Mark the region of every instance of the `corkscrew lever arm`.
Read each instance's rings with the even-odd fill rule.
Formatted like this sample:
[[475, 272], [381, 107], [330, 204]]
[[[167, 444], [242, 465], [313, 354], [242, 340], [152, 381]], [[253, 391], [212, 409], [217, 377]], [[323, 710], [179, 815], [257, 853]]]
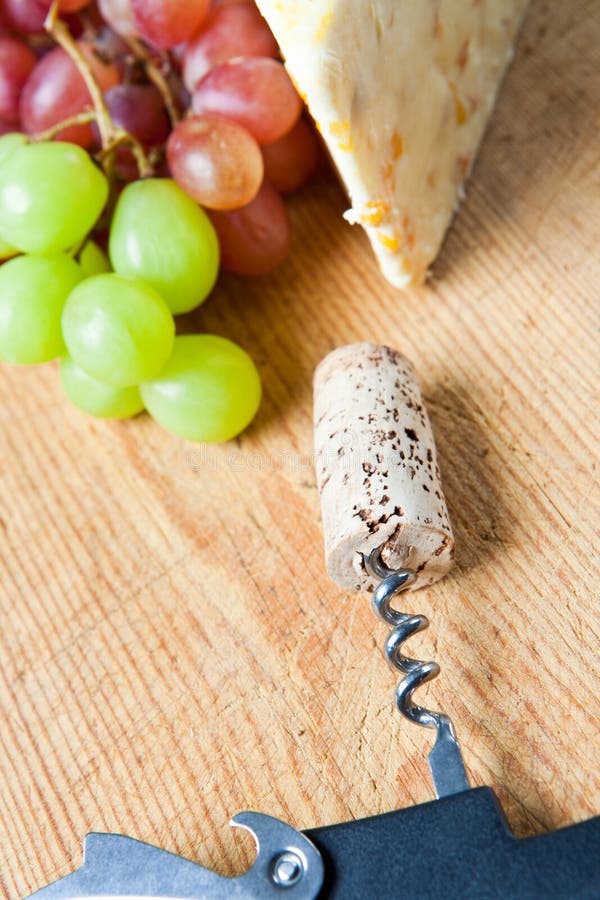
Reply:
[[381, 558], [381, 548], [376, 548], [365, 559], [365, 564], [370, 574], [382, 579], [373, 594], [373, 606], [377, 615], [392, 628], [384, 644], [384, 653], [391, 667], [403, 673], [404, 677], [396, 689], [396, 703], [401, 713], [411, 721], [423, 726], [436, 729], [436, 742], [427, 757], [437, 799], [470, 789], [461, 751], [451, 719], [443, 713], [433, 711], [413, 703], [413, 694], [420, 686], [438, 676], [440, 669], [437, 663], [413, 659], [404, 655], [401, 649], [404, 642], [414, 634], [427, 628], [429, 623], [425, 616], [404, 613], [392, 607], [392, 602], [396, 596], [408, 588], [415, 579], [415, 572], [409, 568], [394, 570], [389, 568]]
[[436, 742], [427, 757], [437, 799], [464, 791], [470, 788], [460, 747], [451, 720], [446, 716], [441, 716], [437, 728]]

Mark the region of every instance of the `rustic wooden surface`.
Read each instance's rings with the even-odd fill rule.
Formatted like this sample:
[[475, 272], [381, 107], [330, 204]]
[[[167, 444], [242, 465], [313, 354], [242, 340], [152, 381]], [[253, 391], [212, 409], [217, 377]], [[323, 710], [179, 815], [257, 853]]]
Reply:
[[599, 293], [600, 181], [599, 177], [600, 11], [597, 1], [538, 2], [533, 7], [464, 204], [427, 288], [402, 297], [381, 281], [362, 233], [342, 223], [343, 193], [333, 181], [323, 181], [294, 199], [295, 241], [291, 259], [272, 277], [254, 281], [228, 278], [188, 325], [236, 338], [255, 356], [264, 378], [265, 400], [254, 426], [232, 445], [205, 448], [174, 440], [145, 417], [126, 424], [97, 424], [71, 409], [61, 395], [53, 365], [29, 370], [1, 367], [0, 446], [1, 533], [0, 894], [14, 900], [78, 865], [82, 838], [88, 830], [118, 830], [182, 853], [227, 874], [243, 871], [251, 857], [251, 840], [233, 836], [227, 823], [234, 811], [253, 807], [305, 827], [401, 807], [432, 798], [425, 757], [431, 734], [401, 721], [392, 706], [393, 677], [380, 656], [385, 629], [374, 621], [366, 596], [342, 593], [324, 575], [318, 499], [311, 457], [311, 375], [319, 359], [336, 344], [362, 339], [389, 342], [412, 357], [421, 376], [435, 431], [458, 548], [457, 568], [445, 581], [410, 597], [410, 607], [430, 615], [432, 628], [412, 642], [416, 653], [437, 658], [444, 668], [426, 698], [454, 716], [473, 783], [493, 785], [519, 835], [555, 828], [600, 812], [599, 750], [598, 573], [594, 560], [596, 427], [593, 414]]

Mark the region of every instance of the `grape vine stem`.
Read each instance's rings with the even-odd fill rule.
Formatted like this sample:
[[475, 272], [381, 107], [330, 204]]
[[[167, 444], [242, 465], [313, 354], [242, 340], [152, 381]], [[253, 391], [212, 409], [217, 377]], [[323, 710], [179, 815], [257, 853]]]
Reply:
[[73, 38], [64, 22], [60, 21], [59, 14], [60, 0], [53, 0], [44, 24], [45, 29], [52, 37], [65, 51], [76, 65], [85, 82], [91, 97], [96, 113], [96, 120], [103, 147], [110, 142], [113, 125], [110, 114], [101, 89], [82, 51]]
[[102, 90], [84, 54], [67, 27], [59, 18], [59, 10], [60, 0], [53, 0], [44, 24], [45, 30], [70, 57], [84, 80], [91, 97], [94, 109], [69, 118], [35, 137], [37, 141], [53, 137], [69, 125], [95, 121], [99, 131], [102, 148], [98, 157], [107, 175], [112, 174], [114, 163], [114, 151], [117, 147], [125, 144], [131, 148], [141, 178], [153, 176], [154, 171], [140, 142], [128, 132], [115, 126], [104, 98]]
[[180, 119], [180, 115], [168, 82], [160, 68], [156, 66], [152, 59], [150, 54], [142, 42], [134, 36], [130, 35], [123, 38], [132, 51], [137, 60], [141, 60], [148, 78], [155, 86], [160, 93], [172, 127], [175, 127]]
[[50, 141], [64, 130], [70, 127], [79, 125], [88, 124], [97, 120], [97, 116], [95, 110], [88, 110], [66, 118], [45, 130], [32, 134], [31, 139], [36, 142]]
[[150, 177], [154, 174], [154, 170], [141, 144], [127, 131], [114, 127], [111, 133], [109, 142], [101, 148], [101, 151], [96, 155], [100, 162], [110, 157], [117, 148], [124, 145], [129, 146], [135, 158], [139, 174], [141, 178]]

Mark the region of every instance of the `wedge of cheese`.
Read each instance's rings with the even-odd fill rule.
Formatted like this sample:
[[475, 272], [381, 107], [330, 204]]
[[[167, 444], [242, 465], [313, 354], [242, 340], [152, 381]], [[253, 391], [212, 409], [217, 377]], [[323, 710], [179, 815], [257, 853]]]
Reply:
[[527, 0], [256, 0], [282, 50], [286, 65], [320, 130], [347, 189], [352, 207], [344, 217], [365, 227], [386, 278], [399, 288], [422, 281], [438, 252], [446, 230], [464, 192], [463, 185], [469, 174], [527, 5]]

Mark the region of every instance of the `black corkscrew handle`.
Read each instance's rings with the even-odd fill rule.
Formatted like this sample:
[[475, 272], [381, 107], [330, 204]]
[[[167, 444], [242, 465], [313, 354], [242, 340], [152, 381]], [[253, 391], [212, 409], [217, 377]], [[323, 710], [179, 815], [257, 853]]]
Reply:
[[545, 835], [519, 839], [511, 833], [498, 800], [490, 787], [480, 787], [427, 803], [361, 820], [319, 828], [305, 832], [320, 851], [325, 864], [325, 880], [319, 898], [338, 898], [342, 900], [473, 900], [576, 900], [600, 899], [600, 816]]

